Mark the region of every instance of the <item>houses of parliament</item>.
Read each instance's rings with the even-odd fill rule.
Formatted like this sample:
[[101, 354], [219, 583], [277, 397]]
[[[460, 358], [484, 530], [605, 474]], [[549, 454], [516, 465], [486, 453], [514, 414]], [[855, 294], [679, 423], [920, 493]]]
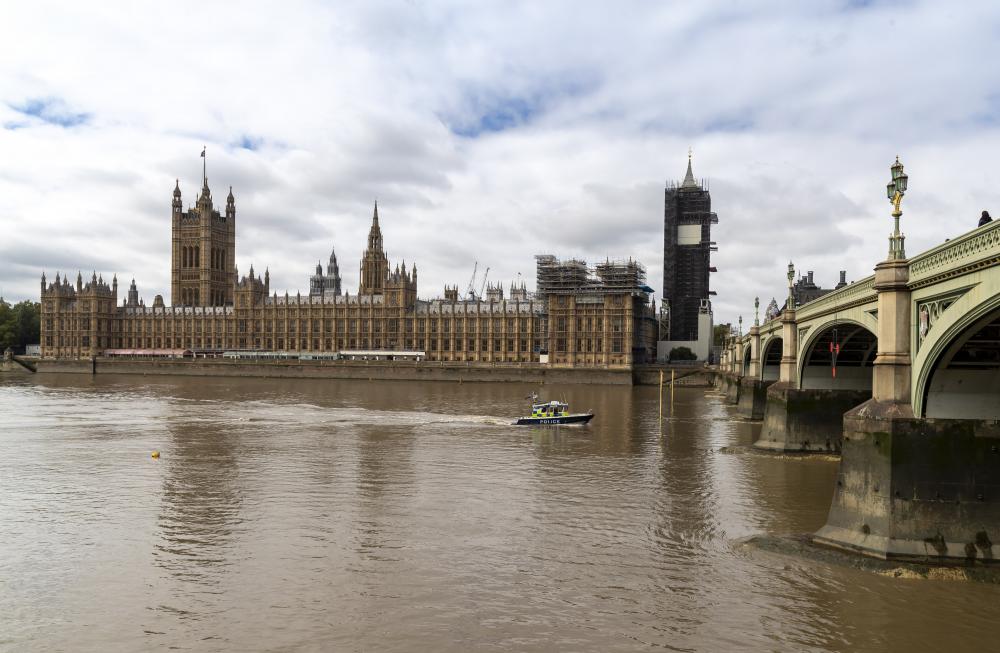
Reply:
[[536, 256], [538, 275], [537, 291], [529, 294], [524, 285], [510, 285], [506, 297], [502, 285], [489, 285], [481, 297], [472, 290], [460, 295], [457, 286], [446, 286], [439, 299], [418, 299], [416, 264], [391, 264], [384, 249], [377, 203], [360, 263], [360, 284], [355, 295], [342, 290], [337, 256], [332, 252], [325, 273], [319, 264], [310, 280], [308, 295], [271, 292], [269, 271], [239, 276], [236, 264], [236, 205], [231, 186], [222, 212], [216, 209], [205, 174], [195, 205], [184, 211], [179, 181], [174, 187], [171, 208], [171, 306], [158, 294], [150, 305], [140, 299], [134, 278], [120, 304], [117, 275], [109, 283], [95, 273], [86, 281], [78, 272], [75, 282], [57, 273], [54, 282], [41, 278], [41, 342], [43, 358], [91, 358], [120, 355], [156, 357], [179, 352], [185, 357], [216, 357], [228, 352], [290, 352], [309, 359], [309, 354], [390, 352], [427, 361], [524, 364], [541, 363], [563, 367], [624, 367], [651, 359], [655, 352], [656, 324], [644, 268], [637, 261], [607, 261], [590, 269], [580, 260], [561, 261], [550, 255]]

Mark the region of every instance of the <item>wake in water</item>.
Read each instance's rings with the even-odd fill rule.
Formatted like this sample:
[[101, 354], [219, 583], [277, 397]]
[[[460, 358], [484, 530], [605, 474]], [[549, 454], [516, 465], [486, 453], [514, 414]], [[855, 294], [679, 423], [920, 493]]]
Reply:
[[[452, 426], [472, 425], [511, 426], [515, 418], [485, 415], [451, 414], [426, 411], [397, 411], [370, 409], [358, 407], [325, 407], [309, 404], [278, 405], [264, 401], [245, 402], [239, 415], [232, 418], [234, 422], [266, 424], [270, 423], [297, 424], [415, 426], [437, 425]], [[217, 417], [226, 417], [218, 415], [218, 405], [213, 405], [209, 410]]]

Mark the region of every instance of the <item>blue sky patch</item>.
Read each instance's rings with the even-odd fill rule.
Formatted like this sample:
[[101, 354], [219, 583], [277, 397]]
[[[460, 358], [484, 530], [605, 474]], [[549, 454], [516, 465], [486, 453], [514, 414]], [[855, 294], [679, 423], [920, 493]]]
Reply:
[[240, 138], [236, 143], [236, 147], [252, 151], [255, 151], [263, 145], [264, 141], [263, 137], [257, 137], [244, 134]]
[[473, 138], [483, 133], [500, 132], [529, 122], [539, 111], [540, 107], [536, 99], [512, 97], [502, 99], [481, 113], [466, 125], [452, 125], [452, 131], [460, 136]]
[[469, 88], [463, 95], [463, 103], [466, 108], [462, 115], [450, 115], [442, 118], [451, 131], [460, 137], [473, 138], [485, 133], [496, 133], [527, 124], [558, 102], [587, 94], [599, 85], [599, 80], [592, 74], [567, 72], [562, 74], [534, 80], [527, 92], [506, 94], [489, 89]]
[[[45, 123], [67, 128], [74, 127], [88, 122], [91, 117], [90, 113], [73, 111], [62, 99], [51, 98], [31, 98], [20, 104], [8, 104], [13, 110], [26, 116], [40, 120]], [[25, 123], [8, 123], [4, 126], [9, 129], [25, 126]]]

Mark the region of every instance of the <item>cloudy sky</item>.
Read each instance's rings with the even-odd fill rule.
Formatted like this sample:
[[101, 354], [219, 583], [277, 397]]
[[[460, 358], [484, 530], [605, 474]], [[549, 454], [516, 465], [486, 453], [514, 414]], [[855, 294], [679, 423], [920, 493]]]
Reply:
[[885, 253], [891, 222], [885, 188], [893, 158], [899, 154], [911, 178], [902, 221], [911, 255], [974, 227], [981, 209], [1000, 211], [1000, 13], [994, 2], [495, 2], [111, 3], [7, 3], [0, 26], [0, 292], [8, 299], [37, 298], [40, 273], [92, 271], [136, 280], [147, 303], [159, 292], [169, 301], [170, 199], [177, 177], [187, 206], [200, 186], [202, 145], [207, 147], [209, 183], [219, 204], [232, 185], [238, 210], [237, 260], [240, 270], [271, 268], [273, 289], [306, 290], [311, 269], [335, 247], [347, 289], [357, 289], [359, 260], [376, 198], [389, 259], [418, 263], [421, 297], [439, 296], [445, 283], [467, 286], [476, 260], [493, 280], [534, 282], [534, 253], [588, 259], [635, 256], [647, 266], [650, 286], [661, 289], [663, 187], [682, 177], [691, 146], [696, 176], [708, 179], [720, 222], [716, 228], [715, 322], [752, 318], [754, 295], [782, 297], [788, 260], [830, 287], [841, 268], [861, 279]]

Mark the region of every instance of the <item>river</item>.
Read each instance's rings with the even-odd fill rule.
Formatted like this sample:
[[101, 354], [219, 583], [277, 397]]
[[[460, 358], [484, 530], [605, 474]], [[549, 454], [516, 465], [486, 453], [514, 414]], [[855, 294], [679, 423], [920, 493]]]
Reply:
[[848, 651], [997, 650], [1000, 586], [983, 583], [893, 578], [818, 559], [767, 552], [744, 543], [751, 535], [809, 533], [824, 523], [838, 466], [834, 459], [769, 456], [748, 450], [761, 426], [738, 419], [721, 398], [701, 389], [679, 389], [659, 426], [656, 387], [543, 386], [545, 397], [568, 399], [573, 409], [593, 408], [597, 418], [587, 427], [512, 427], [509, 421], [524, 411], [529, 385], [111, 376], [41, 376], [0, 379], [0, 651], [642, 651]]

